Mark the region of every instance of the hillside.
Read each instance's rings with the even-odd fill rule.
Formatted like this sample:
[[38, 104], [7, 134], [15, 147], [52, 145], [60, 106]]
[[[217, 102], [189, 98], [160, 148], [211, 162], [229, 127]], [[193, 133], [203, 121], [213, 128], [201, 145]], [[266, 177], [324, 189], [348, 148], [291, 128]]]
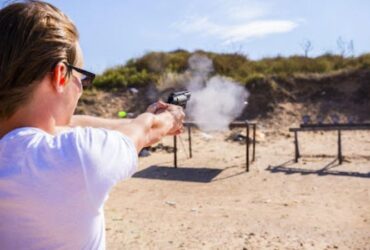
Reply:
[[[237, 119], [269, 119], [273, 117], [279, 120], [278, 124], [284, 123], [288, 124], [299, 121], [304, 114], [308, 114], [314, 117], [319, 115], [328, 120], [331, 115], [338, 115], [343, 120], [351, 117], [359, 121], [370, 120], [370, 54], [354, 58], [347, 58], [331, 55], [325, 55], [315, 58], [295, 57], [283, 58], [279, 57], [252, 61], [241, 55], [233, 54], [218, 54], [202, 52], [191, 53], [181, 50], [168, 53], [153, 52], [135, 60], [131, 60], [125, 65], [109, 69], [96, 78], [94, 89], [86, 90], [79, 103], [77, 113], [98, 115], [105, 117], [117, 117], [117, 112], [123, 110], [134, 116], [143, 111], [147, 105], [160, 98], [165, 99], [170, 91], [187, 88], [187, 84], [193, 79], [189, 75], [193, 69], [189, 66], [189, 58], [195, 54], [199, 54], [211, 60], [212, 64], [205, 77], [217, 75], [226, 76], [246, 88], [250, 93], [248, 104], [241, 114]], [[198, 64], [195, 66], [201, 68], [206, 66]]]

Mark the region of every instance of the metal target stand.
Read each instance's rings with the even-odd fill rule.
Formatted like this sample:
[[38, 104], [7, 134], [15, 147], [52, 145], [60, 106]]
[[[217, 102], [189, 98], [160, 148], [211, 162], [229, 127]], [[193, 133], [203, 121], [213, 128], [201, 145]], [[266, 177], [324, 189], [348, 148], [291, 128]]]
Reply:
[[[250, 134], [250, 130], [252, 129], [252, 137], [253, 135], [252, 144], [252, 158], [251, 162], [255, 162], [256, 150], [256, 122], [242, 121], [236, 121], [229, 124], [229, 128], [245, 127], [246, 131], [246, 172], [249, 172], [250, 160], [250, 145], [251, 143], [249, 138]], [[189, 122], [184, 122], [184, 126], [187, 127], [188, 135], [188, 137], [189, 157], [192, 158], [192, 146], [191, 127], [197, 127], [196, 123], [187, 121]], [[177, 168], [177, 136], [173, 136], [174, 154], [174, 168]]]
[[342, 131], [355, 130], [370, 130], [370, 123], [344, 123], [342, 124], [301, 124], [299, 128], [290, 128], [289, 131], [294, 133], [294, 152], [295, 150], [294, 158], [295, 162], [298, 162], [298, 159], [302, 157], [301, 156], [299, 148], [298, 137], [298, 132], [319, 131], [337, 131], [337, 145], [338, 150], [337, 154], [339, 164], [343, 164], [342, 142]]

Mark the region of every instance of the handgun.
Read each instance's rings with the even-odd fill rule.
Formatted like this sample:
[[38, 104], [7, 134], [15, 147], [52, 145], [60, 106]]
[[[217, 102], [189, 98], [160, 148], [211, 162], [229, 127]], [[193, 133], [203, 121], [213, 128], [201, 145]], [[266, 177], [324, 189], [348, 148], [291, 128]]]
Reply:
[[174, 92], [170, 94], [168, 98], [167, 103], [176, 105], [181, 106], [184, 110], [186, 107], [186, 105], [189, 99], [190, 99], [191, 93], [188, 91], [177, 91], [179, 92]]

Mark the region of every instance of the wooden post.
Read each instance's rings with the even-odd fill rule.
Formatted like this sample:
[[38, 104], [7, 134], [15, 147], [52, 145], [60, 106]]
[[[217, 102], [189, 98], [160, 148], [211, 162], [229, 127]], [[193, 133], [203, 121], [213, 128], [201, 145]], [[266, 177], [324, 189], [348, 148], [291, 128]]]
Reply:
[[191, 125], [188, 125], [188, 135], [189, 151], [189, 157], [192, 158], [192, 145], [191, 130]]
[[172, 138], [174, 138], [174, 167], [177, 168], [177, 137], [176, 135]]
[[245, 122], [246, 128], [246, 172], [249, 172], [249, 142], [250, 144], [249, 137], [249, 125], [247, 121]]
[[341, 139], [341, 131], [342, 130], [338, 129], [338, 156], [339, 164], [342, 164], [343, 160], [342, 154]]
[[253, 124], [253, 151], [252, 162], [256, 161], [255, 160], [255, 153], [256, 137], [256, 124]]
[[295, 162], [298, 162], [298, 159], [300, 156], [299, 150], [298, 139], [297, 131], [294, 131], [294, 135], [295, 139], [294, 138], [295, 148]]

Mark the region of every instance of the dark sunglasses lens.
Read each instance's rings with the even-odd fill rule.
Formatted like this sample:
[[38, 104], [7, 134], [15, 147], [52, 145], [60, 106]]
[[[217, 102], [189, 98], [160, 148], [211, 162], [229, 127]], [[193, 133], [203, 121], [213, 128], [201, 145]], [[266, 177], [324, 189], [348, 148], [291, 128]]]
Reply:
[[92, 83], [92, 79], [89, 77], [85, 76], [85, 77], [81, 79], [82, 86], [85, 87], [90, 87]]

